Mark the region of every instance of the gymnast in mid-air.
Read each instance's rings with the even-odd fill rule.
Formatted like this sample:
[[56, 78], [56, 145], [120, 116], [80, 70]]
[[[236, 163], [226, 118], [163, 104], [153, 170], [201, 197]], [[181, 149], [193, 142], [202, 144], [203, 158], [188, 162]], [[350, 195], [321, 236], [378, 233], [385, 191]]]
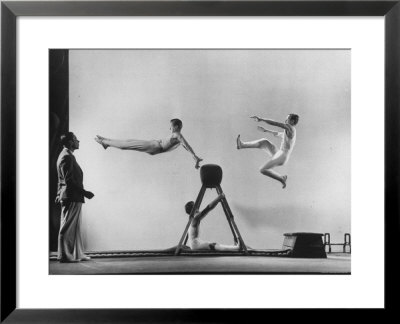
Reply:
[[268, 119], [255, 116], [249, 117], [258, 122], [264, 122], [270, 125], [282, 128], [284, 132], [272, 131], [260, 126], [257, 127], [260, 131], [269, 133], [277, 137], [282, 137], [281, 144], [279, 148], [269, 141], [268, 139], [264, 138], [253, 141], [246, 142], [242, 142], [239, 134], [236, 141], [237, 149], [255, 148], [266, 150], [272, 158], [267, 163], [260, 168], [260, 172], [264, 175], [268, 176], [282, 183], [282, 188], [286, 188], [287, 175], [283, 176], [274, 170], [272, 170], [274, 167], [281, 166], [287, 163], [296, 142], [296, 126], [299, 120], [299, 116], [295, 114], [289, 114], [284, 123], [278, 122]]
[[[188, 230], [188, 243], [189, 247], [193, 250], [206, 250], [229, 251], [236, 251], [240, 250], [240, 244], [234, 245], [224, 245], [217, 243], [204, 241], [200, 239], [200, 224], [203, 218], [213, 209], [217, 206], [217, 205], [225, 196], [222, 192], [219, 196], [210, 203], [200, 212], [199, 210], [195, 210], [193, 219]], [[185, 204], [185, 210], [189, 216], [192, 212], [194, 207], [194, 203], [195, 202], [191, 201]]]
[[171, 134], [167, 138], [160, 140], [139, 140], [135, 139], [121, 140], [111, 139], [96, 135], [95, 141], [102, 145], [105, 150], [109, 147], [113, 147], [118, 148], [124, 150], [133, 150], [147, 153], [151, 155], [154, 155], [171, 151], [181, 145], [189, 152], [191, 153], [195, 161], [195, 168], [198, 169], [202, 160], [201, 158], [197, 156], [189, 144], [183, 136], [181, 132], [183, 125], [181, 120], [177, 119], [172, 119], [170, 122], [170, 126]]

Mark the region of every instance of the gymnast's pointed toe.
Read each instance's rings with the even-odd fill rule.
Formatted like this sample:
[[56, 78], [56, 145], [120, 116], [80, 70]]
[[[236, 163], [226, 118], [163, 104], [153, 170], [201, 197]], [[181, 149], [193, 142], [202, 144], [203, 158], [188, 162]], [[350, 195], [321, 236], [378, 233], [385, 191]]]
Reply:
[[237, 136], [236, 142], [237, 146], [237, 149], [240, 149], [241, 147], [240, 134]]
[[283, 175], [282, 188], [282, 189], [286, 188], [287, 176], [286, 174], [284, 177]]
[[100, 137], [101, 136], [96, 135], [97, 137], [93, 139], [96, 141], [96, 142], [102, 145], [104, 149], [107, 149], [108, 147], [108, 145], [103, 142], [104, 138]]

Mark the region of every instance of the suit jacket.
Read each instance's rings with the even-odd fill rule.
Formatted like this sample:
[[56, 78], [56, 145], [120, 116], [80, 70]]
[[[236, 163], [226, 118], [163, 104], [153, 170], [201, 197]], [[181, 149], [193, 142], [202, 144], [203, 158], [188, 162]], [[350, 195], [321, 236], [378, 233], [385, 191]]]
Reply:
[[64, 147], [59, 156], [57, 162], [58, 184], [58, 192], [57, 194], [60, 200], [66, 202], [68, 201], [73, 202], [84, 202], [84, 193], [85, 191], [83, 185], [83, 172], [76, 160], [76, 159], [70, 150]]

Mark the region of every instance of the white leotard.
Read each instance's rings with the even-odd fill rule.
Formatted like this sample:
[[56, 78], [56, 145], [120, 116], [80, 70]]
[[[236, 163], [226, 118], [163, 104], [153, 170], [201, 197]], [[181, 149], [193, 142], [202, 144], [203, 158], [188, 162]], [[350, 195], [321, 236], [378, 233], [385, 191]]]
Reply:
[[290, 154], [293, 149], [294, 146], [296, 141], [296, 129], [293, 127], [291, 127], [293, 133], [293, 137], [291, 138], [290, 139], [285, 130], [283, 133], [283, 138], [281, 143], [280, 150], [285, 153]]

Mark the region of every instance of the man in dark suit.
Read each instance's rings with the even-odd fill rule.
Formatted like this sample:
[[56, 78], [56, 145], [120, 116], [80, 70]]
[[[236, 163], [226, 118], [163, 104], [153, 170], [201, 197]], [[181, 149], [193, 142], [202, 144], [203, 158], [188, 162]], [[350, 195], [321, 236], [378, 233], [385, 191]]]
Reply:
[[77, 262], [90, 260], [90, 257], [85, 255], [83, 245], [81, 234], [81, 212], [85, 197], [89, 199], [94, 197], [93, 193], [84, 189], [83, 184], [83, 173], [73, 154], [74, 150], [79, 149], [79, 140], [71, 131], [61, 136], [61, 141], [63, 149], [59, 156], [57, 161], [58, 183], [58, 190], [56, 202], [61, 204], [61, 215], [60, 228], [58, 240], [58, 258], [60, 262]]

